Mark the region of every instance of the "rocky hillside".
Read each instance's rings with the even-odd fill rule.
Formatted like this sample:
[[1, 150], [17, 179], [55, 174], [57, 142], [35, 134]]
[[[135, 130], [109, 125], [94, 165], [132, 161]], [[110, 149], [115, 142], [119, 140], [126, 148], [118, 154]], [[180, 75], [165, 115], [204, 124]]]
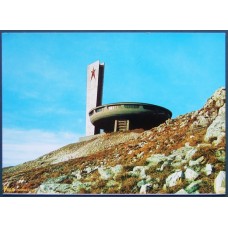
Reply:
[[214, 94], [206, 103], [202, 109], [169, 120], [157, 127], [147, 131], [140, 129], [134, 131], [122, 132], [101, 135], [88, 141], [71, 144], [50, 153], [35, 160], [13, 167], [3, 169], [3, 185], [4, 193], [56, 194], [225, 194], [225, 188], [225, 88], [219, 88]]

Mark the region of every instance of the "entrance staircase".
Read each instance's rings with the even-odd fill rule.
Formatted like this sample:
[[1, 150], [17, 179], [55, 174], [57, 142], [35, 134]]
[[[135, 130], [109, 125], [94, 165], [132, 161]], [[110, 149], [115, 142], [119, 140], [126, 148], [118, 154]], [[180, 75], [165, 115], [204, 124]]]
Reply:
[[114, 132], [121, 131], [125, 131], [129, 130], [129, 120], [115, 120]]

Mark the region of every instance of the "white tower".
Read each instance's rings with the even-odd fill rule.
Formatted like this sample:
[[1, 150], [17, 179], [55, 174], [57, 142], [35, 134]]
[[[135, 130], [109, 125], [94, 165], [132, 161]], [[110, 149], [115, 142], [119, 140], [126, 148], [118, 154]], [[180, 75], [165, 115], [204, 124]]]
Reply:
[[90, 122], [89, 113], [90, 110], [98, 106], [102, 105], [103, 86], [104, 72], [104, 63], [99, 63], [101, 62], [97, 61], [87, 66], [87, 86], [86, 115], [86, 136], [97, 134], [99, 133], [100, 129], [96, 129], [92, 123]]

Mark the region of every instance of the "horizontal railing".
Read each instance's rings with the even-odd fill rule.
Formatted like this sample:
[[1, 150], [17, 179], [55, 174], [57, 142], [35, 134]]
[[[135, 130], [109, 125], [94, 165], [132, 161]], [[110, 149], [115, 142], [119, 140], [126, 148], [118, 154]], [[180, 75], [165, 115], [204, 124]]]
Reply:
[[96, 108], [90, 111], [89, 114], [90, 116], [94, 114], [95, 113], [104, 112], [102, 111], [109, 110], [114, 110], [122, 108], [131, 109], [137, 109], [141, 107], [139, 106], [143, 107], [142, 105], [132, 104], [121, 104], [117, 105], [108, 105]]

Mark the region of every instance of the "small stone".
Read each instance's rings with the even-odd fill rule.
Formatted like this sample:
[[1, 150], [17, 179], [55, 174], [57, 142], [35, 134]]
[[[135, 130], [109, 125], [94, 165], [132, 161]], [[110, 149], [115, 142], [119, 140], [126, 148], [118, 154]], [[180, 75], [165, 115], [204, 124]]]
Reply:
[[160, 171], [163, 171], [165, 167], [169, 164], [169, 162], [165, 161], [160, 168]]
[[130, 155], [133, 151], [134, 150], [131, 150], [127, 153]]
[[217, 156], [218, 161], [225, 162], [225, 151], [223, 150], [219, 150], [215, 152], [216, 158]]
[[206, 164], [206, 167], [204, 169], [205, 174], [208, 176], [212, 173], [213, 167], [211, 164]]
[[157, 154], [153, 155], [145, 160], [150, 164], [147, 166], [158, 166], [156, 165], [162, 161], [165, 161], [166, 160], [166, 156], [163, 154]]
[[185, 190], [189, 193], [192, 193], [196, 191], [197, 189], [198, 191], [198, 187], [199, 188], [202, 181], [203, 180], [198, 180], [191, 183], [191, 184], [187, 186]]
[[110, 168], [104, 168], [100, 167], [99, 169], [98, 167], [98, 171], [101, 177], [101, 179], [106, 180], [107, 180], [113, 177], [114, 175]]
[[187, 192], [183, 189], [180, 190], [174, 194], [188, 194], [188, 192]]
[[189, 181], [193, 181], [200, 175], [198, 173], [193, 170], [189, 168], [187, 168], [185, 172], [185, 179], [187, 179]]
[[91, 167], [86, 167], [85, 170], [88, 175], [92, 170]]
[[167, 188], [166, 184], [164, 184], [162, 189], [163, 191], [167, 191]]
[[73, 172], [72, 171], [71, 175], [74, 176], [79, 180], [82, 178], [80, 170], [77, 170]]
[[78, 191], [79, 193], [81, 189], [89, 190], [91, 187], [91, 182], [85, 182], [83, 183], [79, 181], [74, 181], [71, 186], [74, 192], [78, 193]]
[[141, 158], [143, 156], [144, 152], [139, 153], [141, 154], [137, 154], [137, 158]]
[[154, 189], [152, 190], [156, 190], [160, 187], [159, 186], [158, 184], [153, 184], [152, 188]]
[[176, 185], [180, 179], [181, 178], [183, 178], [183, 173], [182, 171], [178, 171], [170, 175], [166, 178], [166, 185], [167, 187], [171, 187]]
[[190, 143], [188, 142], [186, 142], [185, 145], [185, 147], [190, 147]]
[[211, 144], [207, 143], [201, 143], [203, 144], [198, 144], [196, 148], [199, 149], [208, 148], [206, 147], [211, 147]]
[[144, 184], [146, 185], [142, 185], [140, 189], [140, 194], [147, 194], [148, 190], [150, 190], [152, 186], [151, 184]]
[[224, 101], [222, 100], [217, 100], [215, 106], [219, 108], [223, 106], [224, 105]]
[[172, 162], [170, 165], [175, 168], [177, 168], [181, 166], [182, 166], [182, 162]]
[[191, 167], [197, 165], [198, 165], [204, 160], [204, 156], [202, 156], [196, 160], [190, 160], [189, 163], [190, 168]]
[[149, 167], [145, 166], [137, 166], [133, 168], [133, 171], [130, 171], [129, 174], [133, 176], [138, 177], [142, 179], [145, 179], [147, 176], [145, 172]]
[[217, 145], [220, 143], [225, 136], [225, 103], [219, 110], [218, 116], [215, 119], [212, 123], [208, 128], [205, 136], [204, 139], [207, 142], [209, 142], [216, 146]]
[[111, 170], [114, 175], [114, 178], [120, 173], [123, 171], [123, 166], [119, 164], [113, 167], [111, 167]]
[[146, 182], [144, 179], [140, 181], [137, 183], [137, 185], [139, 188], [147, 183]]
[[197, 149], [195, 148], [193, 148], [191, 149], [186, 152], [185, 159], [187, 160], [191, 159], [193, 155], [197, 152]]
[[56, 189], [60, 184], [56, 184], [52, 183], [53, 184], [46, 183], [41, 184], [37, 189], [36, 192], [38, 194], [54, 194], [57, 192], [55, 191]]
[[109, 180], [106, 185], [108, 187], [112, 187], [119, 186], [119, 183], [113, 180]]
[[216, 178], [215, 177], [214, 186], [214, 190], [216, 194], [225, 194], [225, 187], [226, 185], [225, 180], [226, 182], [225, 177], [225, 171], [220, 171]]

